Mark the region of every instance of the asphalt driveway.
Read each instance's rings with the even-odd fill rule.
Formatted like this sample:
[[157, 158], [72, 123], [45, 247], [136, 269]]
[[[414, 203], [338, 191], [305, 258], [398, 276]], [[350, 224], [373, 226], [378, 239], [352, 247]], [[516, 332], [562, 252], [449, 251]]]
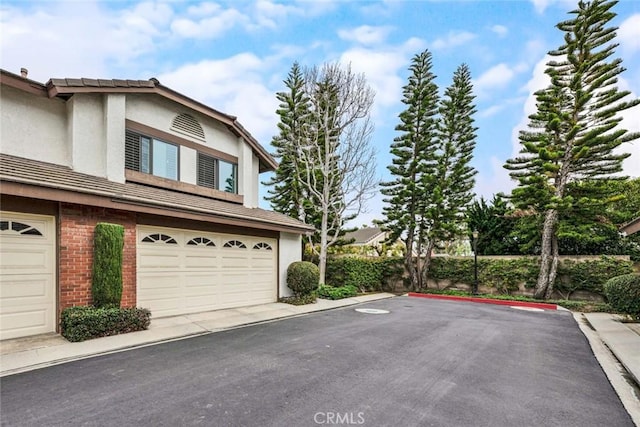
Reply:
[[[5, 426], [110, 425], [172, 426], [193, 425], [222, 426], [315, 426], [319, 425], [418, 426], [634, 426], [590, 350], [587, 342], [569, 312], [527, 312], [505, 307], [401, 297], [197, 337], [79, 361], [1, 378], [0, 421]], [[353, 309], [366, 307], [390, 310], [390, 314], [362, 314]]]

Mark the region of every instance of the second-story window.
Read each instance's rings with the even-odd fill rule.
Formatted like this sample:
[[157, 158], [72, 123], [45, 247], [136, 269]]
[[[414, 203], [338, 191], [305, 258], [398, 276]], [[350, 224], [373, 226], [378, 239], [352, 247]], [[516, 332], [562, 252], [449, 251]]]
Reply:
[[237, 166], [236, 164], [221, 160], [211, 156], [200, 153], [198, 153], [198, 168], [197, 172], [198, 178], [198, 185], [231, 193], [237, 194]]
[[179, 161], [179, 146], [152, 138], [127, 130], [126, 133], [126, 143], [125, 164], [126, 168], [137, 171], [154, 175], [160, 177], [175, 180], [179, 180], [179, 173], [178, 169]]

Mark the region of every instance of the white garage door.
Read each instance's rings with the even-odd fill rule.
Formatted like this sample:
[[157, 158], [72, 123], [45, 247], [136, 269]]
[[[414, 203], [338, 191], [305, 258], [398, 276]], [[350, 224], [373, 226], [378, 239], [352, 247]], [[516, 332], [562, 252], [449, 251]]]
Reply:
[[137, 305], [150, 309], [154, 317], [159, 317], [275, 302], [277, 298], [277, 241], [273, 239], [157, 227], [139, 226], [137, 232]]
[[31, 215], [8, 212], [0, 212], [0, 339], [8, 339], [55, 331], [55, 218], [49, 216]]

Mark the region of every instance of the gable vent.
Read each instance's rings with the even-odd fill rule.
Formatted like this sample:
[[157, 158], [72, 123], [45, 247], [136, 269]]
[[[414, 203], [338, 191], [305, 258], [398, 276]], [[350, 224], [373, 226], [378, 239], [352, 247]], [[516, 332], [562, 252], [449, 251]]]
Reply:
[[173, 120], [172, 124], [171, 129], [190, 136], [203, 140], [205, 139], [205, 135], [202, 127], [196, 119], [192, 116], [188, 114], [178, 114]]

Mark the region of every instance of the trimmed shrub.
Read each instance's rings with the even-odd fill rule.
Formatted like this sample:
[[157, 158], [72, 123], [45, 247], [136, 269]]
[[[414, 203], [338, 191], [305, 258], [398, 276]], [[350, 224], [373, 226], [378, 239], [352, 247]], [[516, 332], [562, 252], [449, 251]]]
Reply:
[[319, 287], [319, 269], [315, 264], [305, 261], [300, 261], [291, 263], [287, 270], [287, 285], [294, 293], [298, 297], [312, 294]]
[[151, 312], [147, 309], [135, 308], [99, 308], [88, 306], [80, 306], [63, 309], [61, 317], [61, 333], [68, 341], [75, 342], [101, 337], [143, 330], [147, 329], [150, 323]]
[[317, 293], [320, 298], [333, 300], [337, 300], [352, 297], [357, 295], [358, 291], [356, 287], [352, 285], [348, 285], [339, 287], [335, 287], [324, 285], [320, 285], [318, 289]]
[[604, 291], [610, 305], [615, 311], [628, 315], [640, 321], [640, 275], [634, 274], [626, 274], [608, 280], [604, 286]]
[[123, 252], [124, 242], [124, 227], [116, 224], [102, 223], [98, 223], [95, 228], [94, 241], [94, 250], [92, 280], [92, 293], [93, 305], [96, 307], [120, 307], [123, 286], [122, 281]]

